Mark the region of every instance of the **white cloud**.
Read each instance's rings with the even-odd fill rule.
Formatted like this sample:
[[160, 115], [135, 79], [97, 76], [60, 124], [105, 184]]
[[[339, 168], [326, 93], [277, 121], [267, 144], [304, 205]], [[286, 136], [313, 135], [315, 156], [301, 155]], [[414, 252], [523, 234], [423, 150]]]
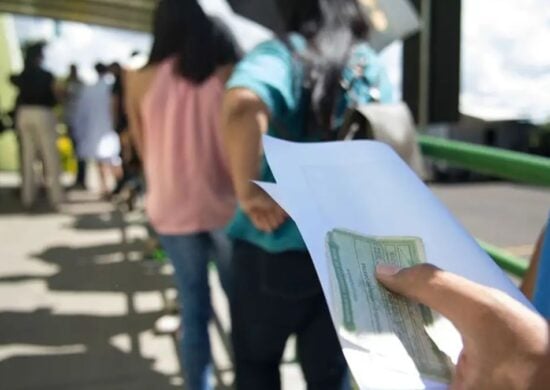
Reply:
[[550, 52], [547, 48], [550, 35], [550, 7], [546, 7], [546, 0], [482, 0], [463, 0], [462, 84], [461, 108], [463, 112], [471, 112], [481, 110], [488, 112], [498, 112], [503, 116], [511, 118], [523, 118], [541, 121], [550, 118]]

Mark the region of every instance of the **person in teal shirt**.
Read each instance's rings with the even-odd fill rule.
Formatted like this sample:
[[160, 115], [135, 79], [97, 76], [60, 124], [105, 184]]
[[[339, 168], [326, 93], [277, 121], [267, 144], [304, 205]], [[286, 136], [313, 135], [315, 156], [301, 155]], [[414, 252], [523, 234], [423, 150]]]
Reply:
[[[253, 184], [251, 180], [275, 181], [261, 150], [261, 134], [266, 133], [275, 137], [301, 142], [321, 141], [337, 128], [351, 99], [356, 103], [369, 103], [375, 89], [378, 102], [390, 102], [391, 86], [379, 58], [366, 42], [368, 28], [361, 17], [355, 0], [303, 0], [286, 3], [288, 35], [259, 45], [238, 64], [227, 85], [222, 124], [232, 175], [240, 207], [227, 230], [234, 241], [233, 267], [234, 287], [231, 303], [232, 329], [237, 390], [280, 389], [279, 364], [289, 335], [297, 334], [297, 352], [309, 389], [346, 389], [347, 368], [313, 264], [296, 225], [270, 197]], [[363, 83], [353, 83], [359, 69]], [[345, 93], [342, 84], [350, 86]]]
[[[280, 138], [286, 138], [300, 142], [320, 141], [318, 134], [305, 134], [303, 124], [306, 107], [304, 107], [304, 92], [301, 87], [300, 80], [303, 70], [300, 64], [295, 61], [294, 53], [302, 50], [307, 44], [302, 35], [291, 34], [288, 45], [279, 40], [268, 41], [255, 48], [237, 67], [226, 86], [229, 90], [243, 88], [255, 93], [271, 114], [271, 119], [267, 134]], [[306, 250], [304, 242], [294, 222], [289, 219], [276, 230], [267, 232], [257, 229], [241, 208], [227, 229], [234, 239], [241, 239], [255, 244], [269, 252], [276, 253], [288, 250]], [[365, 76], [371, 86], [379, 90], [378, 102], [387, 103], [392, 102], [392, 87], [386, 72], [380, 59], [373, 49], [364, 41], [354, 45], [347, 65], [344, 69], [342, 79], [350, 81], [354, 76], [353, 69], [366, 62]], [[266, 182], [275, 182], [266, 160], [262, 156], [259, 180]], [[365, 90], [366, 84], [356, 83], [354, 92], [359, 98], [361, 103], [368, 103], [370, 99], [369, 87]], [[340, 110], [339, 117], [343, 116], [345, 110]], [[347, 96], [341, 96], [343, 104]]]

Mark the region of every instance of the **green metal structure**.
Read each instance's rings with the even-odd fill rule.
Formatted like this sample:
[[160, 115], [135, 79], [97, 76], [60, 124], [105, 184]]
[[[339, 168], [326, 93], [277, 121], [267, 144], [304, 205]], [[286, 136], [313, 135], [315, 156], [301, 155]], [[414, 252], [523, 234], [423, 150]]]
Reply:
[[421, 135], [419, 141], [424, 155], [437, 160], [442, 160], [451, 165], [504, 179], [531, 185], [550, 187], [550, 158], [543, 157], [496, 148], [449, 140], [431, 136]]
[[156, 0], [0, 0], [0, 12], [44, 17], [61, 20], [66, 20], [101, 25], [105, 26], [146, 32], [150, 31], [152, 14], [156, 4]]
[[528, 263], [525, 259], [518, 258], [503, 250], [497, 247], [491, 245], [482, 241], [477, 241], [480, 245], [493, 259], [502, 269], [508, 272], [513, 275], [521, 278], [525, 276], [528, 267]]
[[[483, 146], [424, 135], [419, 135], [419, 142], [424, 155], [435, 160], [444, 161], [450, 165], [493, 176], [499, 178], [527, 184], [541, 186], [550, 188], [550, 158], [548, 158], [510, 151], [497, 148]], [[506, 271], [518, 277], [523, 277], [527, 270], [528, 265], [525, 260], [512, 255], [503, 250], [486, 243], [479, 242], [483, 249]]]

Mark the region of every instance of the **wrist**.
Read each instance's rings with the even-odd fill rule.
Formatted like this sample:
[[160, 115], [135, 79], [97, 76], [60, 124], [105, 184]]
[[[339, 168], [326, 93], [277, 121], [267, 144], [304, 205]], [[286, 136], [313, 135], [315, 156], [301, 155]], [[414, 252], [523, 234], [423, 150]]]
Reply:
[[238, 200], [242, 202], [248, 200], [257, 196], [259, 191], [260, 191], [259, 187], [251, 181], [246, 181], [236, 188], [236, 195]]

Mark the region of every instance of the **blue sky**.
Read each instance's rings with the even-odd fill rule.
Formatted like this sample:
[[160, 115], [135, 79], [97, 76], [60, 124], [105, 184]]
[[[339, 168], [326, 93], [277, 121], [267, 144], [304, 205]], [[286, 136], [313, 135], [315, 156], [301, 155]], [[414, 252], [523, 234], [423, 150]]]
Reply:
[[[545, 0], [463, 0], [463, 29], [461, 110], [466, 113], [493, 118], [525, 118], [541, 121], [550, 120], [550, 16], [550, 7]], [[79, 63], [87, 80], [93, 78], [92, 64], [98, 60], [109, 62], [116, 60], [123, 63], [127, 62], [130, 52], [137, 49], [147, 53], [151, 39], [145, 34], [139, 34], [73, 23], [63, 23], [60, 30], [61, 35], [56, 37], [56, 29], [52, 22], [18, 16], [16, 24], [22, 39], [47, 38], [50, 42], [47, 54], [47, 66], [60, 75], [64, 74], [70, 62]], [[399, 88], [401, 60], [400, 44], [396, 43], [384, 51], [383, 56], [394, 84]], [[240, 35], [245, 37], [244, 45], [250, 47], [256, 42], [258, 33], [252, 27], [244, 25], [248, 33]], [[209, 7], [224, 12], [223, 0], [205, 0]], [[237, 21], [239, 27], [243, 28], [242, 21]]]

